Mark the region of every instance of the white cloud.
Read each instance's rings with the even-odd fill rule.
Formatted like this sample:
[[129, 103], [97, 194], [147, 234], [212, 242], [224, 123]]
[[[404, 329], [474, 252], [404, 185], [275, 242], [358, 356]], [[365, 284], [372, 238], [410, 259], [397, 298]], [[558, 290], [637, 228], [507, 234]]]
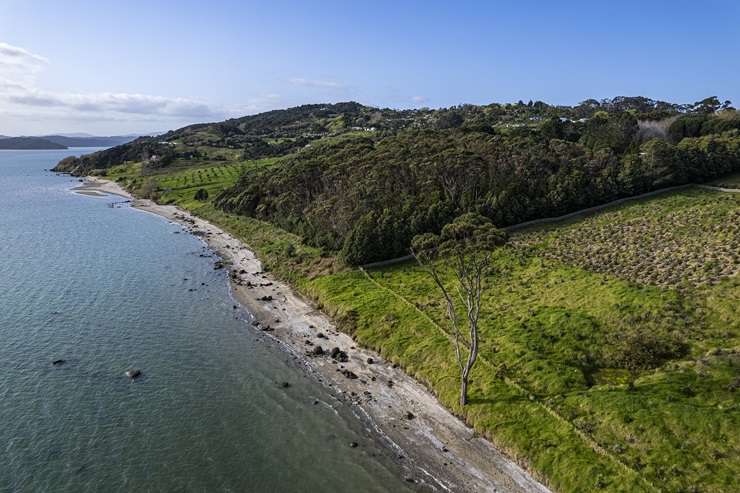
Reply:
[[13, 46], [6, 43], [0, 42], [0, 78], [11, 80], [26, 84], [33, 84], [37, 75], [48, 63], [47, 59], [39, 55], [34, 54], [22, 48]]
[[293, 78], [288, 81], [292, 84], [299, 86], [316, 88], [333, 89], [339, 89], [346, 88], [344, 84], [338, 82], [325, 80], [315, 80], [303, 78]]
[[418, 104], [423, 103], [428, 101], [428, 98], [423, 96], [414, 96], [411, 98], [413, 102]]
[[224, 111], [217, 110], [202, 102], [184, 98], [171, 98], [141, 94], [119, 93], [95, 93], [89, 94], [49, 92], [27, 87], [20, 88], [16, 85], [15, 89], [1, 96], [7, 101], [13, 104], [29, 107], [42, 108], [54, 108], [93, 113], [114, 113], [156, 115], [164, 117], [190, 117], [207, 118], [221, 116]]
[[22, 48], [13, 46], [3, 42], [0, 42], [0, 63], [10, 65], [16, 65], [35, 66], [48, 64], [48, 59], [39, 55], [34, 54]]
[[[232, 114], [232, 110], [212, 106], [204, 102], [188, 98], [170, 97], [143, 94], [102, 92], [98, 93], [79, 93], [46, 91], [37, 87], [36, 77], [50, 62], [45, 57], [32, 53], [25, 49], [0, 42], [0, 113], [15, 114], [26, 112], [28, 117], [43, 116], [69, 119], [96, 116], [102, 120], [133, 120], [157, 118], [161, 120], [193, 120], [220, 119]], [[259, 107], [259, 102], [255, 101], [255, 108]]]

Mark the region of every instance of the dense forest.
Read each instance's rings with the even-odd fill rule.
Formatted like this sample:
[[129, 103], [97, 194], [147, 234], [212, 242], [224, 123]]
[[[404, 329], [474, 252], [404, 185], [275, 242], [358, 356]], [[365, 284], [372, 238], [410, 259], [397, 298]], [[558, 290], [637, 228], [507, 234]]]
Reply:
[[680, 116], [665, 124], [663, 138], [644, 138], [640, 123], [633, 111], [598, 112], [583, 123], [560, 117], [549, 118], [536, 127], [525, 126], [506, 129], [467, 127], [464, 120], [452, 128], [408, 129], [383, 138], [353, 137], [311, 148], [283, 159], [276, 166], [248, 171], [236, 186], [220, 195], [216, 203], [226, 210], [265, 219], [303, 236], [309, 243], [341, 252], [344, 259], [354, 265], [405, 255], [412, 237], [422, 232], [436, 232], [460, 214], [473, 211], [483, 214], [502, 227], [541, 217], [558, 215], [623, 197], [673, 185], [704, 181], [740, 169], [740, 120], [732, 110], [719, 116], [709, 113]]
[[208, 159], [248, 160], [267, 157], [277, 158], [268, 166], [251, 166], [235, 185], [219, 194], [215, 204], [225, 210], [264, 219], [303, 236], [306, 242], [340, 254], [349, 264], [361, 264], [407, 254], [412, 236], [425, 232], [439, 232], [443, 226], [465, 212], [479, 212], [501, 227], [540, 217], [558, 215], [623, 197], [673, 185], [705, 181], [740, 169], [740, 117], [729, 102], [713, 97], [691, 104], [680, 105], [639, 97], [602, 100], [587, 100], [576, 106], [553, 106], [540, 102], [461, 106], [442, 109], [397, 110], [373, 108], [354, 103], [303, 106], [209, 124], [194, 125], [153, 138], [143, 138], [99, 153], [63, 161], [56, 169], [79, 174], [104, 173], [106, 168], [126, 162], [144, 162], [143, 173]]

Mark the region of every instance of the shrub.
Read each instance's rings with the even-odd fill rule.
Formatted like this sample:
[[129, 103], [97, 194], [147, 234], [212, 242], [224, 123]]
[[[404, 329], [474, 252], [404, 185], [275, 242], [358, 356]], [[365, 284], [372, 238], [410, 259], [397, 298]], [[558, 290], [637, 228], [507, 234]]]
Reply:
[[658, 332], [650, 323], [621, 331], [611, 337], [606, 356], [606, 364], [629, 371], [629, 388], [634, 389], [634, 383], [640, 372], [657, 368], [667, 360], [679, 358], [687, 354], [688, 346], [681, 338], [674, 334]]
[[200, 188], [195, 192], [194, 199], [200, 201], [205, 201], [208, 199], [209, 195], [207, 191], [207, 190]]

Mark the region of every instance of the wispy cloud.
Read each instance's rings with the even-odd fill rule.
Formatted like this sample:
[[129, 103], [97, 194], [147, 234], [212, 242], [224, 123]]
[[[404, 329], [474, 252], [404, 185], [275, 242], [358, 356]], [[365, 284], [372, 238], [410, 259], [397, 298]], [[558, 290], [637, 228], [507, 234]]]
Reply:
[[217, 110], [202, 102], [185, 98], [171, 98], [141, 94], [119, 93], [96, 93], [88, 94], [47, 92], [32, 88], [22, 87], [2, 96], [8, 102], [29, 107], [46, 108], [55, 108], [93, 113], [122, 113], [152, 115], [158, 115], [166, 117], [192, 117], [207, 118], [222, 115], [223, 111]]
[[301, 78], [293, 78], [288, 81], [292, 84], [297, 86], [317, 88], [332, 89], [342, 89], [346, 87], [346, 85], [339, 82], [327, 80], [320, 80]]
[[0, 113], [16, 113], [20, 111], [35, 111], [44, 115], [54, 114], [70, 118], [81, 115], [96, 115], [103, 119], [130, 117], [134, 119], [158, 117], [163, 120], [197, 120], [222, 118], [233, 112], [229, 110], [212, 106], [202, 101], [186, 98], [130, 93], [79, 93], [46, 91], [37, 87], [36, 76], [50, 63], [48, 59], [22, 48], [5, 43], [0, 43]]
[[48, 64], [48, 59], [42, 56], [30, 52], [26, 49], [10, 45], [0, 41], [0, 63], [9, 64], [30, 66], [43, 65]]
[[34, 84], [36, 76], [49, 62], [46, 58], [19, 47], [13, 46], [6, 43], [0, 42], [0, 78], [26, 84]]
[[417, 96], [414, 96], [411, 98], [413, 102], [419, 104], [424, 103], [428, 101], [428, 98], [423, 96]]

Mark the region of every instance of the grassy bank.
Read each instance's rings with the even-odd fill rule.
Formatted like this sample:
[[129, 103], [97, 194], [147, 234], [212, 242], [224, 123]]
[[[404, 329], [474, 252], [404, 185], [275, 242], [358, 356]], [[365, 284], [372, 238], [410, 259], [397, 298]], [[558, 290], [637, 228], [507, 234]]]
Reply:
[[[135, 190], [154, 179], [159, 202], [175, 203], [224, 228], [253, 248], [269, 269], [308, 295], [361, 343], [376, 350], [428, 386], [445, 405], [548, 482], [557, 491], [605, 491], [734, 492], [740, 472], [740, 337], [738, 255], [740, 195], [691, 190], [624, 206], [564, 225], [516, 234], [509, 246], [496, 252], [497, 273], [489, 277], [481, 324], [481, 361], [472, 374], [471, 403], [462, 410], [457, 403], [457, 373], [442, 306], [430, 281], [413, 263], [366, 271], [344, 269], [330, 256], [301, 243], [300, 238], [264, 222], [220, 212], [209, 201], [194, 200], [196, 190], [204, 187], [212, 198], [249, 166], [270, 166], [271, 161], [252, 161], [165, 172], [143, 177], [135, 164], [114, 169], [108, 175]], [[680, 338], [686, 348], [655, 368], [640, 372], [631, 391], [627, 370], [609, 364], [609, 353], [625, 334], [635, 330], [659, 338]]]

